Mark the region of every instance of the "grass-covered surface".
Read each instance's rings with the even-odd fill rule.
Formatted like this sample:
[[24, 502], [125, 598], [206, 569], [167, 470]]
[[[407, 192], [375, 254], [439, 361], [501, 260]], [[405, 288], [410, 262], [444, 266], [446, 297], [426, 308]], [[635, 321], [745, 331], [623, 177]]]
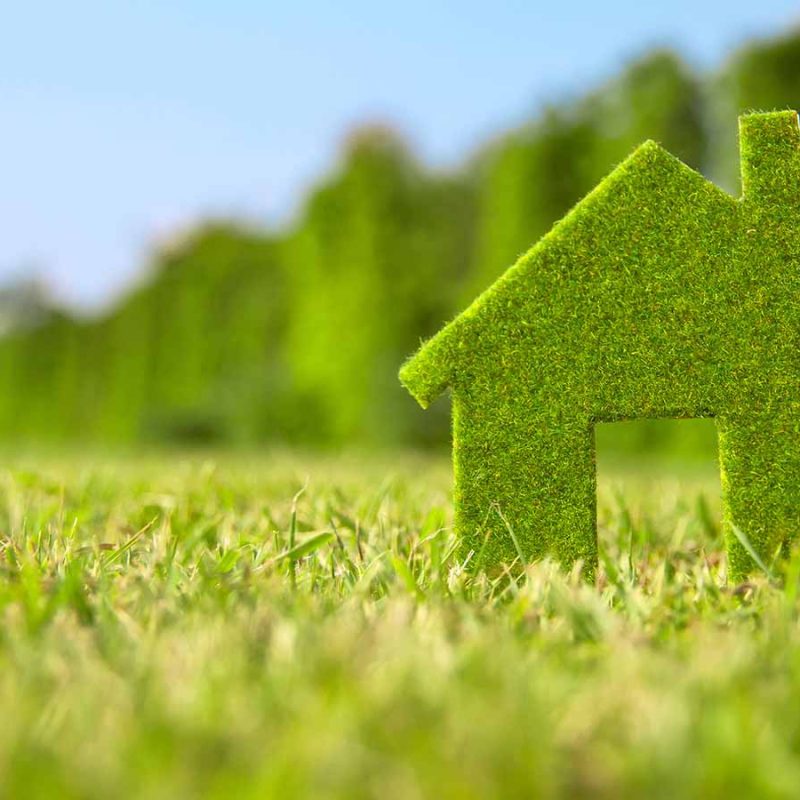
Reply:
[[797, 210], [800, 204], [800, 130], [796, 111], [745, 114], [740, 120], [743, 195], [736, 201], [651, 140], [641, 145], [465, 310], [419, 349], [400, 371], [401, 380], [424, 407], [449, 388], [452, 393], [456, 526], [467, 547], [482, 551], [484, 565], [507, 561], [518, 549], [528, 561], [549, 554], [568, 566], [580, 559], [593, 568], [597, 558], [594, 465], [596, 424], [635, 419], [714, 417], [718, 428], [728, 554], [733, 573], [747, 576], [753, 564], [742, 538], [766, 561], [791, 542], [800, 528], [800, 438], [797, 430], [799, 365], [797, 351], [800, 242]]
[[489, 579], [461, 570], [450, 528], [449, 469], [445, 462], [417, 458], [328, 460], [264, 456], [257, 459], [165, 456], [122, 460], [35, 459], [8, 463], [0, 475], [0, 795], [20, 797], [378, 797], [383, 798], [796, 796], [800, 778], [800, 697], [799, 558], [780, 564], [774, 576], [726, 586], [717, 482], [713, 471], [674, 478], [636, 472], [600, 475], [600, 564], [596, 587], [544, 563]]

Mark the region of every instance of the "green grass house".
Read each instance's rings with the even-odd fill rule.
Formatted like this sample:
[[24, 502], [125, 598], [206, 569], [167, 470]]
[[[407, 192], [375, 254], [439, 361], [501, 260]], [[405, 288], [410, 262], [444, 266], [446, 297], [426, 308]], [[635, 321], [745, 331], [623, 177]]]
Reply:
[[452, 393], [456, 529], [475, 568], [551, 554], [567, 565], [581, 559], [591, 576], [597, 561], [594, 425], [599, 422], [649, 418], [714, 418], [718, 427], [726, 539], [731, 573], [738, 576], [752, 571], [758, 558], [768, 563], [798, 532], [800, 517], [800, 131], [796, 112], [746, 114], [739, 120], [743, 197], [734, 199], [651, 141], [644, 143], [482, 295], [422, 347], [401, 369], [401, 381], [424, 408], [448, 387]]

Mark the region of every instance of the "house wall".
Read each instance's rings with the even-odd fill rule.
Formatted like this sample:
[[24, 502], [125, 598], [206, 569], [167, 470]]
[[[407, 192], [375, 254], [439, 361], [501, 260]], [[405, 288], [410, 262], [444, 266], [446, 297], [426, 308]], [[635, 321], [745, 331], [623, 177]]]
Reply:
[[[590, 574], [594, 569], [597, 555], [595, 510], [596, 499], [594, 435], [589, 419], [571, 416], [560, 416], [555, 409], [544, 414], [534, 412], [535, 395], [521, 391], [507, 391], [498, 402], [497, 391], [456, 390], [453, 395], [454, 459], [456, 526], [462, 537], [463, 556], [473, 551], [472, 563], [478, 567], [521, 560], [526, 562], [550, 554], [567, 565], [581, 559]], [[512, 384], [513, 376], [507, 376], [506, 387]]]

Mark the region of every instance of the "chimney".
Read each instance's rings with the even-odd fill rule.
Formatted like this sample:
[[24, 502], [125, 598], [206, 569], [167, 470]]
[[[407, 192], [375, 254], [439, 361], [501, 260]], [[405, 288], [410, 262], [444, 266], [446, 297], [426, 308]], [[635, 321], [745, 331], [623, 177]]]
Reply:
[[783, 111], [768, 113], [752, 113], [740, 117], [739, 123], [743, 200], [762, 204], [769, 204], [777, 202], [800, 204], [800, 125], [796, 111]]

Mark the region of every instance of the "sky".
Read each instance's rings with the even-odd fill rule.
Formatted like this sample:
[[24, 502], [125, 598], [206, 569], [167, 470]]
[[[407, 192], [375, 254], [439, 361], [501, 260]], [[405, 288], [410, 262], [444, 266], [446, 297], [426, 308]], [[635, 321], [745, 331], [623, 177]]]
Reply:
[[257, 225], [277, 227], [292, 219], [308, 189], [334, 167], [341, 139], [360, 122], [387, 121], [403, 132], [423, 159], [435, 166], [454, 167], [486, 139], [534, 114], [544, 102], [600, 84], [628, 60], [656, 44], [676, 47], [697, 67], [715, 68], [735, 46], [751, 37], [775, 34], [800, 21], [797, 0], [702, 0], [577, 2], [427, 0], [381, 3], [374, 0], [134, 0], [28, 0], [0, 2], [0, 282], [33, 273], [43, 278], [61, 301], [90, 309], [107, 304], [141, 275], [151, 247], [206, 217], [236, 217]]

